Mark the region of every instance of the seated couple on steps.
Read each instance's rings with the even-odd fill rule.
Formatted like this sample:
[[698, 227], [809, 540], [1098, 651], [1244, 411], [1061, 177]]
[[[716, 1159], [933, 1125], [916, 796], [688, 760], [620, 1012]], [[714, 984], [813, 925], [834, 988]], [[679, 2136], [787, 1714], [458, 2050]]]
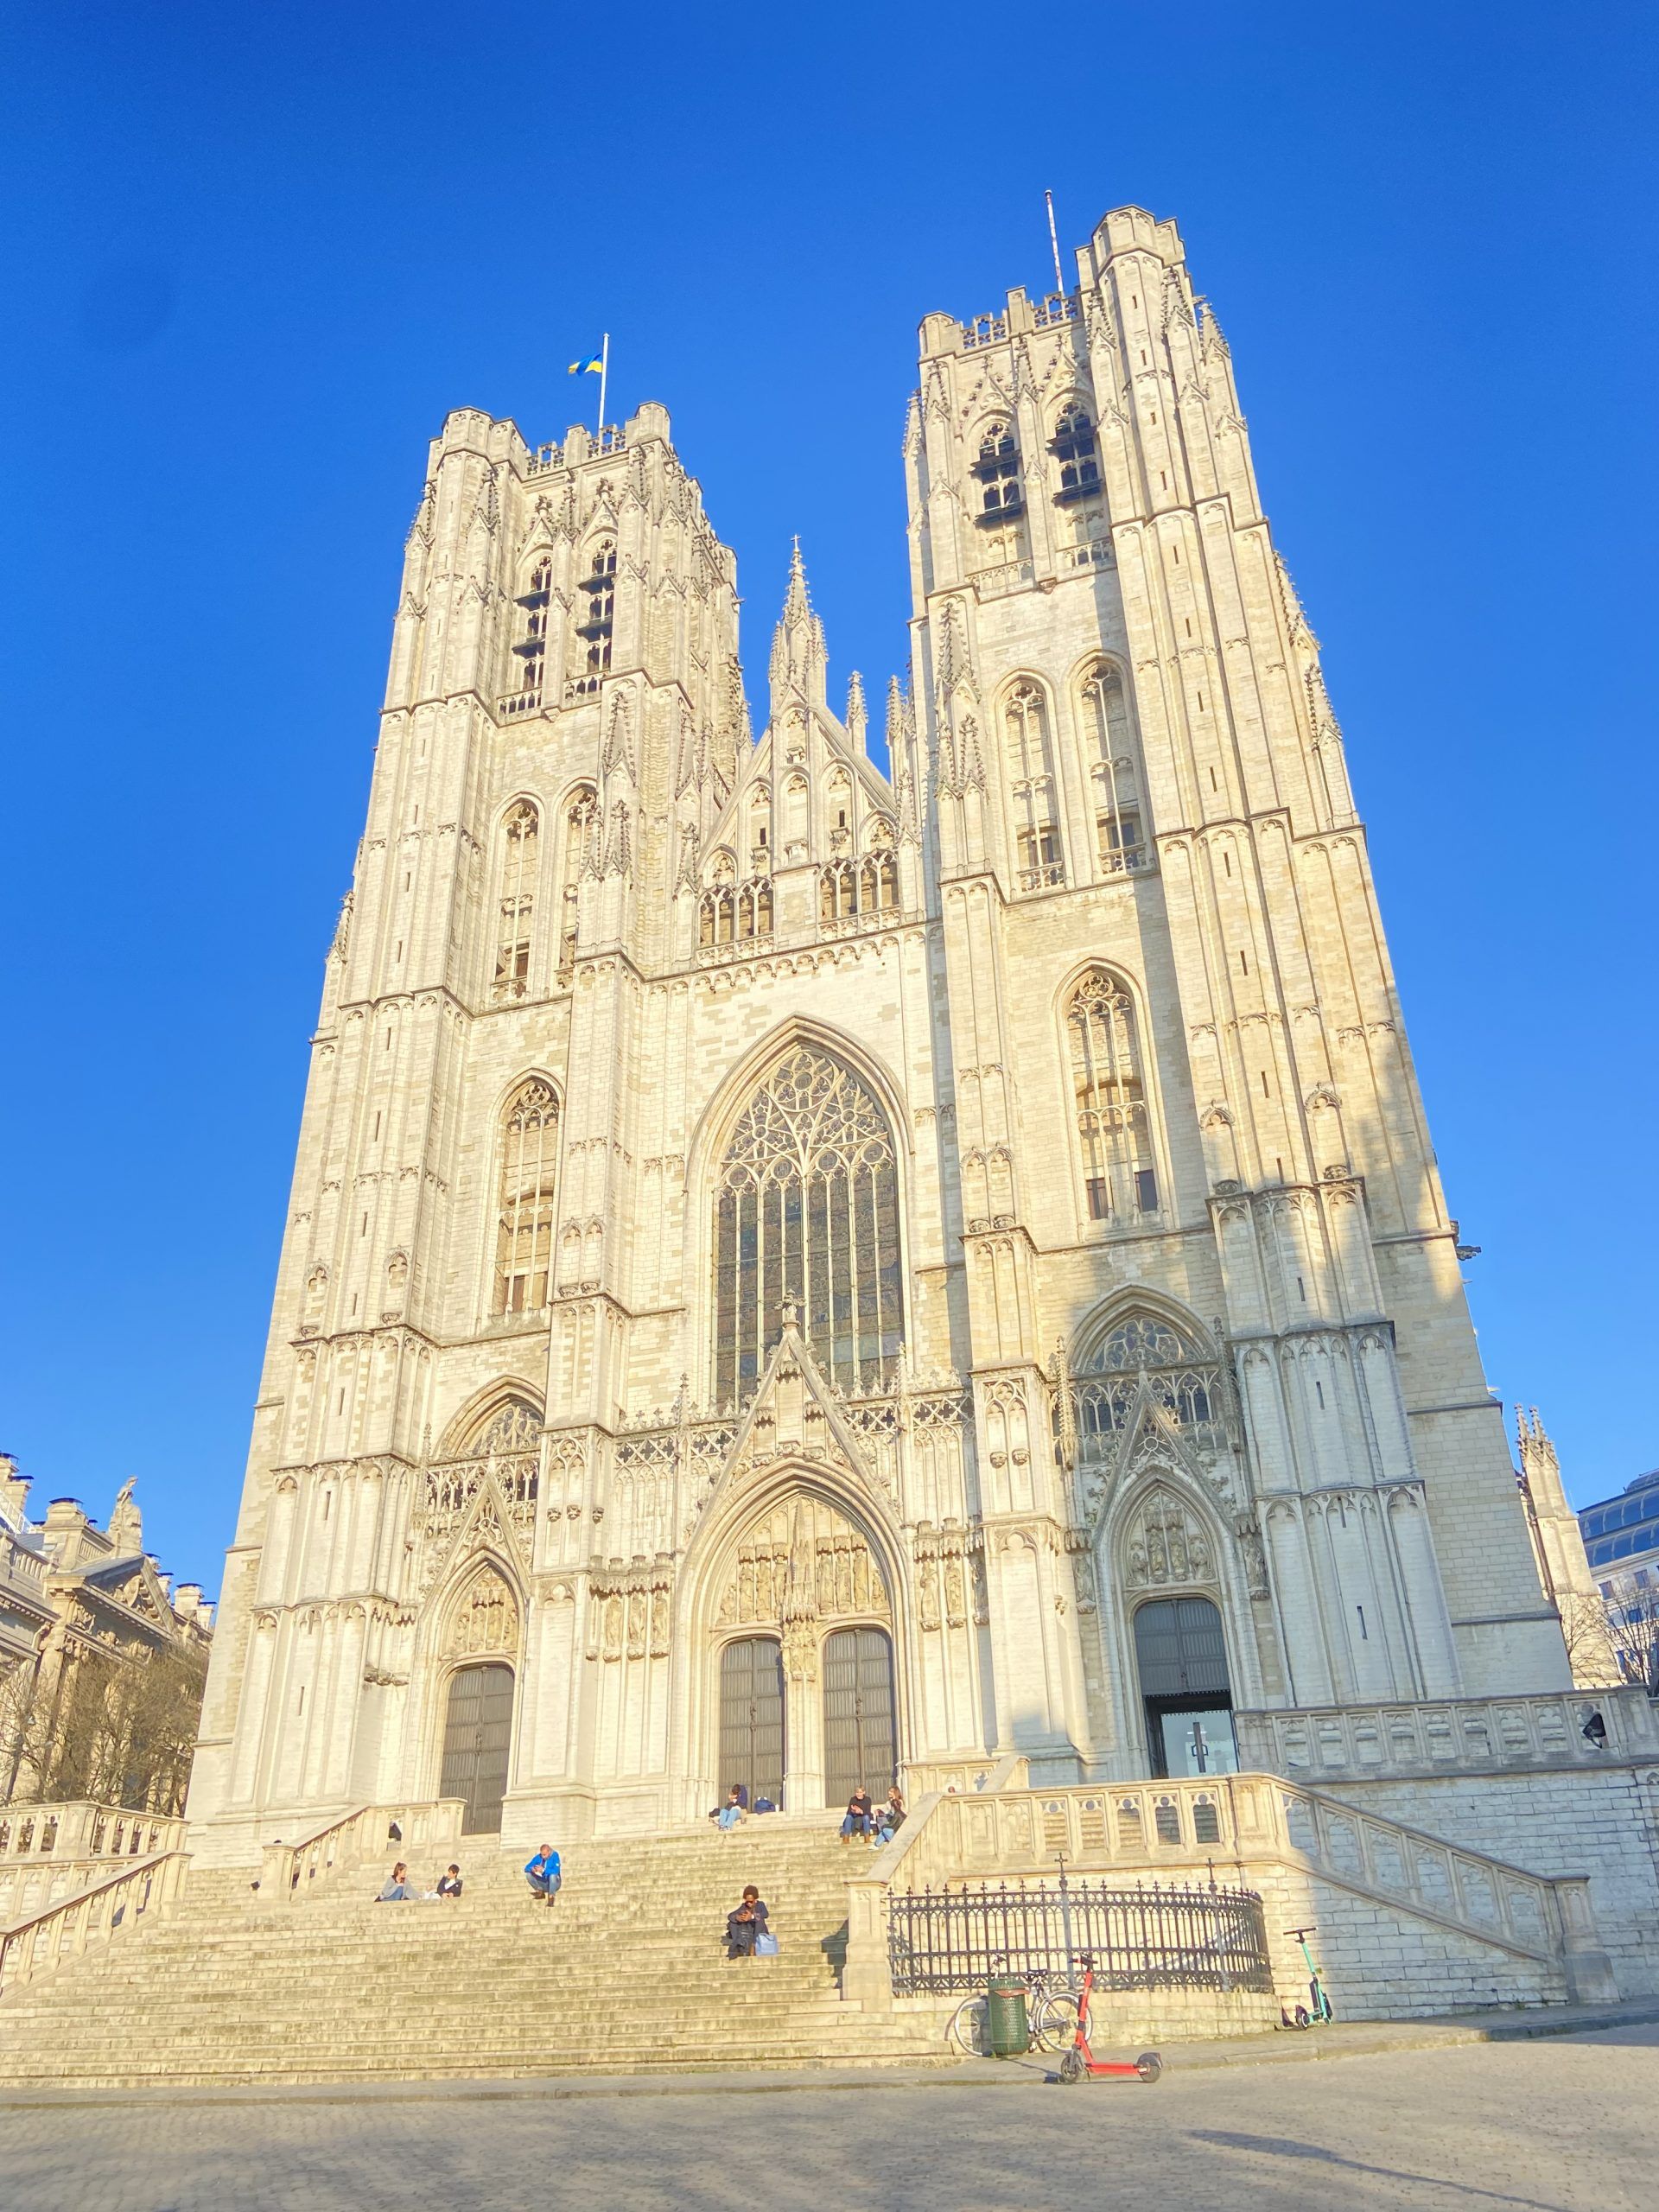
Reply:
[[868, 1790], [861, 1783], [851, 1795], [839, 1832], [843, 1846], [856, 1834], [868, 1838], [873, 1848], [880, 1848], [889, 1841], [906, 1816], [905, 1797], [896, 1783], [888, 1790], [887, 1801], [879, 1808], [874, 1808]]
[[377, 1896], [375, 1902], [457, 1900], [462, 1894], [462, 1881], [458, 1866], [452, 1863], [440, 1878], [434, 1891], [424, 1892], [419, 1891], [410, 1882], [406, 1863], [399, 1861], [394, 1866], [390, 1878]]

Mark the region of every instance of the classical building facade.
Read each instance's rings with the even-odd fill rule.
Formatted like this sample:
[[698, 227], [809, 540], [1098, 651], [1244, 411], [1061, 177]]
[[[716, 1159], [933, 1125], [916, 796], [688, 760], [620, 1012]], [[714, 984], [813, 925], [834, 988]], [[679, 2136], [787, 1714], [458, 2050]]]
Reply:
[[1478, 1351], [1319, 655], [1260, 505], [1227, 343], [1192, 284], [1174, 226], [1132, 207], [1109, 214], [1078, 254], [1076, 289], [966, 322], [929, 315], [905, 441], [912, 594], [907, 683], [888, 688], [883, 773], [856, 675], [838, 713], [798, 552], [772, 646], [766, 727], [752, 740], [740, 670], [735, 570], [652, 404], [618, 428], [534, 450], [511, 423], [463, 410], [435, 442], [408, 549], [365, 832], [327, 968], [268, 1352], [191, 1796], [194, 1847], [232, 1858], [295, 1819], [355, 1802], [461, 1796], [474, 1830], [601, 1834], [699, 1815], [734, 1777], [797, 1809], [945, 1761], [1020, 1751], [1052, 1783], [1225, 1768], [1233, 1713], [1570, 1688], [1568, 1657]]

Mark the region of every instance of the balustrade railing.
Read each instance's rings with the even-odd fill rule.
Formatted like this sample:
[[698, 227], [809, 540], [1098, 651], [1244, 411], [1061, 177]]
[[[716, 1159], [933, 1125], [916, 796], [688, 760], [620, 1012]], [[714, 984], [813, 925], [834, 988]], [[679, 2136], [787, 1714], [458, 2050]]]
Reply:
[[[1611, 1688], [1532, 1695], [1236, 1713], [1235, 1725], [1242, 1763], [1301, 1781], [1410, 1778], [1427, 1774], [1605, 1765], [1612, 1760], [1659, 1758], [1659, 1707], [1637, 1688]], [[1601, 1713], [1604, 1733], [1584, 1732], [1592, 1711]]]
[[499, 718], [505, 720], [517, 718], [539, 711], [542, 704], [542, 688], [538, 684], [498, 699], [496, 712]]
[[36, 1979], [90, 1948], [132, 1929], [149, 1916], [165, 1916], [176, 1899], [189, 1861], [186, 1853], [167, 1850], [100, 1875], [73, 1893], [0, 1925], [0, 1995]]
[[178, 1848], [182, 1844], [185, 1824], [182, 1818], [141, 1812], [92, 1801], [17, 1802], [0, 1808], [0, 1867], [22, 1860], [92, 1861], [137, 1857]]
[[1079, 302], [1075, 297], [1058, 293], [1046, 296], [1035, 309], [1033, 320], [1038, 328], [1078, 320], [1080, 313]]
[[308, 1892], [315, 1883], [361, 1863], [365, 1858], [451, 1849], [458, 1844], [465, 1802], [455, 1799], [400, 1804], [359, 1804], [289, 1840], [274, 1839], [264, 1847], [258, 1890], [263, 1899], [283, 1904]]
[[894, 1996], [925, 1995], [982, 1989], [995, 1974], [1042, 1974], [1074, 1987], [1086, 1957], [1093, 1961], [1096, 1987], [1103, 1991], [1186, 1989], [1272, 1993], [1273, 1980], [1261, 1897], [1252, 1891], [1200, 1882], [1120, 1888], [1062, 1877], [1056, 1882], [982, 1884], [891, 1894], [888, 1900], [888, 1967]]
[[1027, 891], [1065, 886], [1065, 872], [1063, 863], [1055, 863], [1019, 870], [1020, 888]]

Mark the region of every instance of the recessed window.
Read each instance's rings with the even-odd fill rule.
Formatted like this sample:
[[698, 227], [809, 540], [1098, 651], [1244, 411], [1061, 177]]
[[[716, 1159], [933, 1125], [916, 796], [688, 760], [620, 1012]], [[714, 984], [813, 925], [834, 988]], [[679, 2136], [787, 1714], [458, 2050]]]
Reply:
[[527, 988], [539, 856], [540, 812], [530, 801], [523, 801], [513, 808], [502, 826], [499, 858], [500, 886], [493, 995], [498, 1004], [523, 998]]
[[1023, 507], [1018, 453], [1010, 425], [999, 423], [989, 426], [982, 439], [974, 473], [980, 484], [980, 513], [986, 518], [1016, 513]]
[[1088, 410], [1076, 403], [1064, 410], [1058, 421], [1052, 448], [1058, 466], [1060, 497], [1075, 499], [1099, 490], [1100, 476], [1095, 429]]
[[493, 1311], [503, 1313], [542, 1310], [549, 1302], [555, 1219], [559, 1119], [559, 1103], [550, 1087], [539, 1078], [524, 1082], [508, 1105], [503, 1121]]
[[1077, 984], [1068, 1006], [1067, 1027], [1078, 1145], [1090, 1215], [1096, 1220], [1127, 1219], [1157, 1210], [1157, 1183], [1139, 1060], [1135, 1017], [1127, 990], [1107, 969], [1094, 969]]

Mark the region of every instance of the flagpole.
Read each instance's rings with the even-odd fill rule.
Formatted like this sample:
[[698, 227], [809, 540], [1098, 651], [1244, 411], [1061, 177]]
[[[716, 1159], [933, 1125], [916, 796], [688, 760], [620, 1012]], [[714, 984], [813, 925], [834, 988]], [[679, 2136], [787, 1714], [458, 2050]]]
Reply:
[[1067, 291], [1063, 275], [1055, 222], [1052, 190], [1046, 189], [1045, 197], [1056, 279], [1057, 291], [1063, 296]]
[[601, 386], [599, 400], [599, 436], [602, 440], [606, 417], [606, 403], [608, 363], [608, 332], [602, 336], [601, 370]]

